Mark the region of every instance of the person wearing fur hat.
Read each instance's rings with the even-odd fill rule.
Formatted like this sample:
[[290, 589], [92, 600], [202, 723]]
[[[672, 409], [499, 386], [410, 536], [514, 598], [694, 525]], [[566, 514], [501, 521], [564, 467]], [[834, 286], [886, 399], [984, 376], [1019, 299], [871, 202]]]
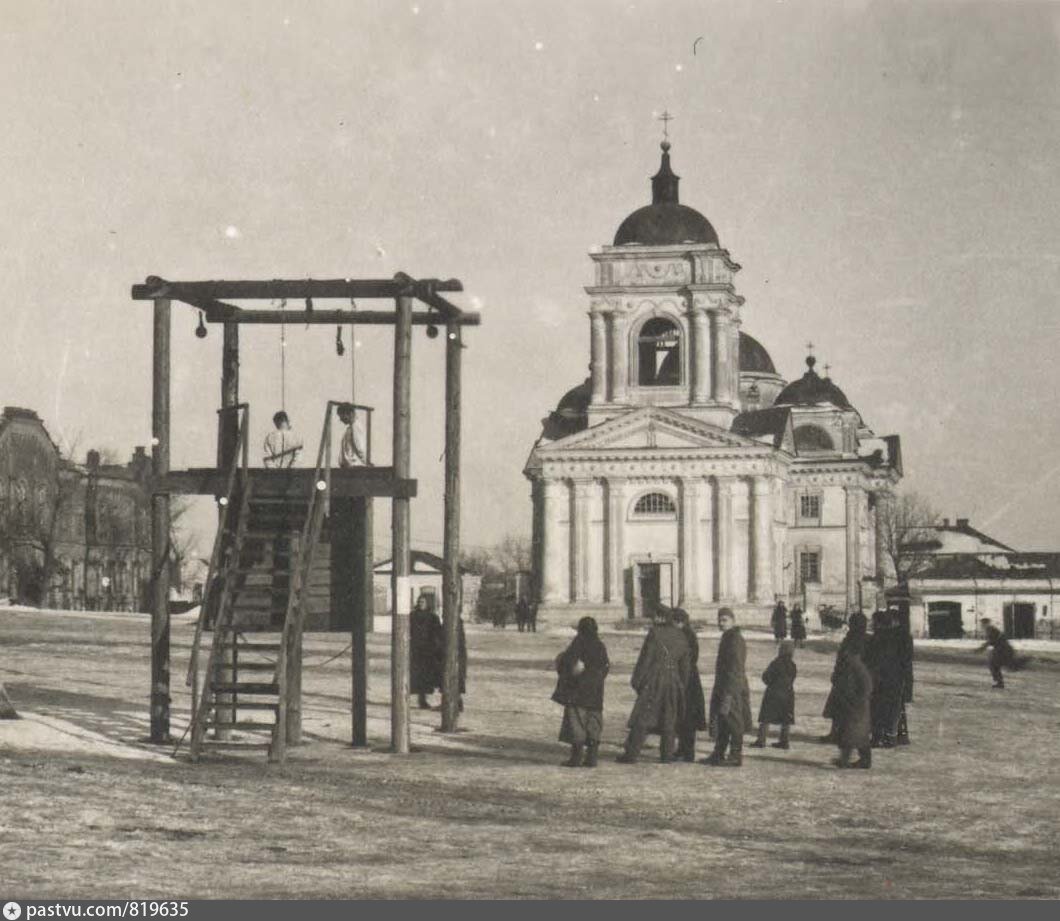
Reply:
[[715, 680], [710, 703], [710, 720], [716, 727], [714, 752], [704, 762], [709, 765], [732, 767], [741, 767], [743, 736], [752, 723], [749, 688], [746, 676], [746, 644], [735, 622], [735, 616], [731, 609], [723, 607], [718, 610], [718, 623], [722, 634], [718, 647], [715, 670]]
[[555, 665], [559, 678], [551, 700], [565, 706], [559, 740], [572, 746], [570, 756], [563, 766], [570, 767], [596, 767], [598, 748], [602, 732], [603, 716], [604, 684], [609, 670], [609, 657], [605, 646], [598, 636], [598, 625], [594, 618], [586, 616], [579, 621], [576, 636], [565, 650], [556, 657]]
[[795, 695], [794, 688], [797, 670], [794, 660], [795, 642], [786, 638], [780, 644], [777, 656], [766, 669], [762, 676], [762, 681], [767, 686], [760, 708], [758, 734], [756, 741], [752, 743], [752, 747], [765, 748], [769, 727], [772, 723], [781, 725], [779, 739], [772, 747], [787, 750], [790, 746], [789, 737], [790, 727], [794, 722]]

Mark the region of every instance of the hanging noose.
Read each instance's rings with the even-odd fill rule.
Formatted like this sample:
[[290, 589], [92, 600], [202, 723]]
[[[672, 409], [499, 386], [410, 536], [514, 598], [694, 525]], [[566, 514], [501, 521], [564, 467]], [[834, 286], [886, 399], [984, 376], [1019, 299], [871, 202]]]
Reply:
[[285, 396], [286, 394], [286, 342], [286, 329], [285, 318], [286, 298], [282, 298], [280, 302], [281, 318], [280, 354], [281, 374], [281, 410], [285, 412], [286, 408]]

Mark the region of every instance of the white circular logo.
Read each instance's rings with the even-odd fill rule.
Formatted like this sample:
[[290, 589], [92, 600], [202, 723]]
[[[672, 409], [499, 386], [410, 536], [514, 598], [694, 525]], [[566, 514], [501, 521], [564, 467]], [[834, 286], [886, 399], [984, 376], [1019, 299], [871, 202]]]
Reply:
[[17, 921], [21, 917], [22, 911], [21, 906], [15, 902], [6, 902], [3, 908], [3, 914], [5, 921]]

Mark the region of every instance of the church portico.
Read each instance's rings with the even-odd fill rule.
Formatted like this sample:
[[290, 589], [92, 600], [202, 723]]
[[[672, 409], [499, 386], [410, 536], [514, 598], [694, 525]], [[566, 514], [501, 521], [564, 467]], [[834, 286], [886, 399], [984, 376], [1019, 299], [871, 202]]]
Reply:
[[777, 372], [764, 346], [742, 330], [743, 300], [733, 283], [740, 268], [720, 245], [714, 228], [701, 213], [680, 204], [665, 141], [660, 169], [652, 179], [652, 204], [634, 211], [621, 225], [612, 244], [592, 252], [596, 282], [589, 287], [590, 377], [568, 392], [547, 418], [524, 471], [534, 486], [534, 589], [544, 619], [572, 624], [585, 613], [610, 621], [648, 616], [660, 606], [681, 605], [695, 618], [713, 618], [720, 605], [734, 608], [743, 623], [765, 626], [778, 596], [811, 608], [819, 603], [851, 609], [866, 606], [866, 584], [884, 586], [877, 496], [886, 496], [902, 474], [897, 435], [877, 440], [836, 385], [816, 373], [811, 354], [804, 377], [789, 384]]

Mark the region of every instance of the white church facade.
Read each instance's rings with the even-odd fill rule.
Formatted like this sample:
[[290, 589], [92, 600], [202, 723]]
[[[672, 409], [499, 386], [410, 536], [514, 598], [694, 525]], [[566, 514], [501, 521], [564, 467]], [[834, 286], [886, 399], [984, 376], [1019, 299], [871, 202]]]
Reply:
[[546, 420], [524, 470], [532, 486], [534, 586], [540, 614], [553, 622], [573, 621], [587, 613], [606, 621], [647, 616], [655, 605], [681, 605], [694, 617], [710, 617], [722, 604], [736, 609], [744, 623], [764, 622], [778, 596], [812, 609], [820, 605], [872, 609], [887, 575], [876, 519], [902, 474], [898, 436], [876, 438], [836, 384], [817, 373], [812, 355], [804, 375], [789, 384], [777, 372], [765, 348], [741, 328], [743, 304], [733, 281], [739, 270], [706, 217], [678, 201], [678, 182], [664, 141], [661, 168], [652, 179], [652, 202], [623, 221], [612, 244], [591, 253], [596, 275], [589, 293], [590, 378], [567, 393]]

